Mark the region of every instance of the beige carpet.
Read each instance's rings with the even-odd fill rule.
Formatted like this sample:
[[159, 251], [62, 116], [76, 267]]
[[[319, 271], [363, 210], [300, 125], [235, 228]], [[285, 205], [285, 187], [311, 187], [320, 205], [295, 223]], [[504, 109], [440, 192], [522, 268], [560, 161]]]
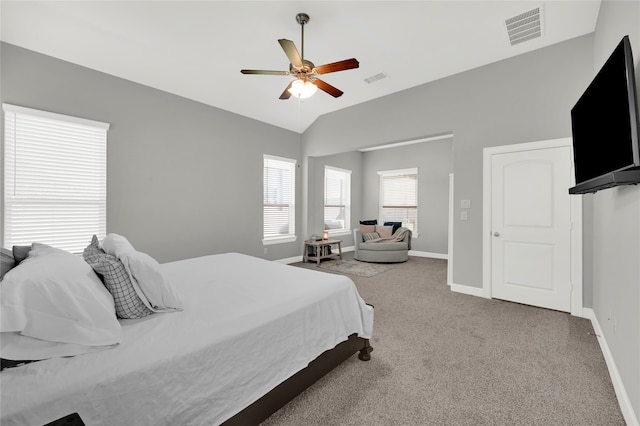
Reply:
[[322, 269], [343, 274], [354, 275], [368, 278], [393, 269], [393, 264], [372, 263], [362, 262], [351, 259], [338, 259], [336, 260], [329, 260], [321, 261], [318, 267]]
[[[411, 257], [408, 262], [394, 265], [393, 271], [368, 278], [351, 275], [362, 297], [376, 307], [372, 360], [366, 363], [352, 357], [262, 424], [266, 426], [289, 425], [524, 425], [625, 425], [622, 417], [603, 357], [589, 321], [564, 313], [496, 300], [490, 300], [451, 292], [446, 284], [446, 260]], [[303, 267], [316, 267], [299, 263]]]

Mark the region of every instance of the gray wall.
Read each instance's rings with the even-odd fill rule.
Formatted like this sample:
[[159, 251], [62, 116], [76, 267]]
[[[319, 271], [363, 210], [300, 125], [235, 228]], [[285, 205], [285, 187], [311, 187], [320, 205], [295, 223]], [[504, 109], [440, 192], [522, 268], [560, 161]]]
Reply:
[[364, 171], [364, 185], [362, 190], [363, 208], [363, 214], [362, 219], [379, 219], [379, 180], [378, 171], [412, 168], [418, 168], [418, 237], [412, 240], [412, 250], [447, 255], [448, 251], [449, 176], [453, 171], [453, 140], [449, 138], [393, 148], [365, 152], [363, 157]]
[[[585, 275], [590, 274], [593, 283], [592, 306], [619, 372], [638, 420], [640, 420], [640, 186], [627, 186], [600, 191], [593, 195], [583, 195], [585, 213], [590, 219], [585, 228], [584, 246], [589, 248], [593, 262], [584, 264]], [[592, 69], [592, 77], [599, 70], [624, 35], [629, 35], [634, 56], [637, 88], [640, 87], [640, 2], [604, 1], [601, 6], [594, 41], [594, 65]]]
[[482, 287], [482, 148], [487, 147], [571, 136], [570, 110], [592, 77], [593, 61], [593, 35], [587, 35], [452, 76], [391, 95], [322, 116], [304, 132], [302, 150], [303, 161], [309, 156], [317, 156], [349, 151], [359, 148], [453, 132], [453, 163], [455, 179], [454, 206], [459, 207], [461, 199], [470, 199], [472, 204], [467, 221], [460, 221], [459, 208], [454, 210], [453, 237], [453, 255], [454, 259], [453, 284]]
[[[263, 153], [296, 159], [300, 162], [300, 138], [298, 134], [183, 98], [4, 43], [1, 47], [1, 102], [107, 122], [112, 125], [108, 133], [107, 164], [107, 231], [125, 235], [138, 250], [148, 253], [161, 262], [215, 253], [234, 251], [271, 259], [285, 258], [300, 255], [301, 238], [294, 243], [267, 246], [269, 253], [264, 255], [262, 243], [262, 179]], [[298, 170], [296, 200], [302, 199], [300, 174]], [[299, 208], [296, 220], [299, 235], [301, 217]]]
[[[307, 167], [310, 178], [308, 196], [309, 227], [308, 234], [320, 234], [323, 228], [323, 215], [324, 191], [323, 182], [325, 165], [352, 170], [351, 195], [351, 229], [357, 228], [360, 220], [367, 219], [379, 219], [378, 214], [379, 182], [378, 171], [410, 168], [419, 168], [419, 229], [420, 237], [411, 241], [413, 250], [447, 255], [448, 222], [449, 176], [453, 169], [453, 155], [452, 138], [367, 152], [352, 151], [318, 157], [309, 157]], [[343, 241], [343, 247], [348, 247], [354, 244], [352, 235], [338, 237]]]
[[[325, 166], [330, 166], [352, 171], [351, 178], [351, 220], [350, 229], [356, 228], [361, 217], [362, 195], [362, 185], [363, 157], [362, 152], [352, 151], [349, 152], [314, 158], [309, 158], [309, 174], [313, 177], [310, 181], [309, 187], [309, 193], [314, 195], [309, 197], [310, 224], [308, 234], [321, 234], [324, 228], [324, 170]], [[348, 247], [353, 245], [353, 236], [350, 234], [337, 237], [342, 241], [342, 247]]]

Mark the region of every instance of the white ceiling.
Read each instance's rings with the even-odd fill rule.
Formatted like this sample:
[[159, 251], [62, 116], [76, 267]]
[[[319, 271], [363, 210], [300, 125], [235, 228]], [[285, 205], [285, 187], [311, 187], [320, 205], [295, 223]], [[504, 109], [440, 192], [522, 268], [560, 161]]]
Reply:
[[[1, 0], [1, 37], [3, 41], [188, 98], [300, 133], [321, 115], [444, 77], [589, 33], [595, 30], [600, 1], [333, 1], [13, 1]], [[240, 74], [240, 69], [288, 70], [288, 59], [277, 42], [279, 38], [291, 39], [301, 51], [301, 30], [294, 17], [300, 12], [310, 14], [310, 21], [305, 27], [304, 57], [318, 65], [355, 57], [360, 63], [360, 68], [324, 75], [322, 80], [344, 91], [343, 97], [334, 98], [321, 91], [301, 102], [294, 98], [285, 101], [277, 99], [293, 77]], [[539, 6], [543, 9], [543, 37], [510, 47], [504, 20]], [[364, 79], [383, 72], [389, 76], [369, 85]]]

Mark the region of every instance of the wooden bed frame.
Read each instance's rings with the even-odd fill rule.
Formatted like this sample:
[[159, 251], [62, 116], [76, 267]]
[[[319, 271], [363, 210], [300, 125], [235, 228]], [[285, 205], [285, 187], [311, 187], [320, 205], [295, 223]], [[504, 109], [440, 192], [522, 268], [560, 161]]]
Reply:
[[354, 354], [359, 351], [358, 358], [363, 361], [370, 361], [370, 354], [373, 349], [370, 345], [368, 339], [364, 339], [352, 334], [347, 340], [340, 343], [332, 349], [321, 354], [306, 367], [298, 372], [237, 414], [221, 424], [227, 426], [238, 426], [257, 425], [265, 420], [321, 378]]

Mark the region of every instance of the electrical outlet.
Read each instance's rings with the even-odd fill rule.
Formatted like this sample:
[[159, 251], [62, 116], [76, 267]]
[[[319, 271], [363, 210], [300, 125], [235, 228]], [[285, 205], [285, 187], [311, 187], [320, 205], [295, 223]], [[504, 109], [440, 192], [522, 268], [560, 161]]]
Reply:
[[469, 209], [471, 207], [470, 204], [470, 200], [461, 200], [461, 208], [464, 209]]
[[268, 254], [268, 249], [266, 246], [264, 249], [264, 254]]
[[464, 221], [468, 220], [468, 212], [465, 210], [464, 210], [460, 212], [460, 220]]

